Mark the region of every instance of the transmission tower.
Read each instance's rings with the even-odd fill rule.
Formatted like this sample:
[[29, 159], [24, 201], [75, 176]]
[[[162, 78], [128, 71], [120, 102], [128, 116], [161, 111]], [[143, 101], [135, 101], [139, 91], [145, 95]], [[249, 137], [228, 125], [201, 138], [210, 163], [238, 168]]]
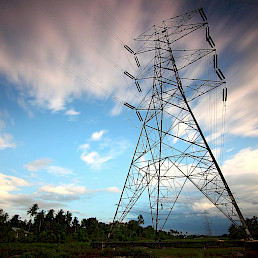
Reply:
[[203, 212], [204, 218], [205, 232], [206, 236], [212, 236], [212, 233], [210, 223], [208, 216], [208, 212], [206, 211]]
[[[153, 26], [135, 39], [142, 44], [136, 52], [127, 46], [124, 47], [134, 55], [140, 71], [136, 77], [127, 72], [124, 73], [134, 81], [139, 92], [144, 93], [143, 86], [150, 85], [137, 107], [127, 103], [123, 103], [128, 107], [135, 110], [138, 117], [142, 124], [140, 134], [121, 195], [114, 217], [114, 222], [122, 222], [144, 192], [148, 194], [149, 204], [153, 227], [158, 238], [158, 231], [163, 229], [173, 210], [180, 195], [186, 184], [190, 182], [212, 203], [227, 217], [238, 226], [242, 224], [248, 237], [252, 238], [239, 208], [202, 131], [190, 106], [191, 102], [208, 92], [224, 84], [224, 75], [218, 67], [214, 43], [209, 33], [209, 28], [202, 8], [164, 21], [159, 24]], [[198, 30], [203, 30], [206, 35], [206, 48], [190, 50], [175, 49], [179, 40]], [[196, 67], [197, 63], [206, 56], [210, 56], [212, 72], [211, 78], [203, 79], [185, 78], [186, 72], [189, 67]], [[139, 60], [144, 60], [145, 64], [140, 66]]]

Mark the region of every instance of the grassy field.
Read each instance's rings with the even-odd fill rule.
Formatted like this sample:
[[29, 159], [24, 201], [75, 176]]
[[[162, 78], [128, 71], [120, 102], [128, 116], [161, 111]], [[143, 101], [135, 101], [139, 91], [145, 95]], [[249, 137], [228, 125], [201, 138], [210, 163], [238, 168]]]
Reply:
[[139, 247], [132, 248], [128, 247], [124, 248], [107, 248], [103, 250], [92, 249], [89, 245], [82, 243], [61, 244], [25, 243], [2, 243], [0, 246], [0, 257], [70, 257], [133, 257], [258, 257], [258, 252], [246, 251], [244, 247], [215, 248], [167, 248], [155, 249]]

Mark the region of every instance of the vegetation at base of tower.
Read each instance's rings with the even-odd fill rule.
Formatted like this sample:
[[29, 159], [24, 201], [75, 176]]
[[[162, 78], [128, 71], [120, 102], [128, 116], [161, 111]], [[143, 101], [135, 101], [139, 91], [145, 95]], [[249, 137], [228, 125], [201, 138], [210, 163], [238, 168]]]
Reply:
[[[59, 243], [84, 242], [102, 241], [106, 241], [109, 233], [111, 229], [112, 223], [107, 224], [99, 221], [95, 218], [85, 218], [80, 221], [77, 217], [73, 217], [71, 212], [62, 210], [62, 209], [56, 212], [52, 209], [48, 211], [39, 208], [37, 204], [33, 204], [28, 210], [27, 214], [30, 215], [30, 221], [22, 220], [18, 214], [10, 218], [8, 214], [3, 211], [3, 209], [0, 209], [0, 242], [24, 242]], [[139, 215], [136, 222], [134, 219], [124, 223], [119, 223], [117, 229], [111, 237], [112, 241], [128, 241], [153, 240], [154, 236], [154, 231], [151, 226], [144, 228], [141, 226], [144, 222], [143, 216]], [[180, 232], [171, 230], [170, 232], [160, 231], [160, 239], [171, 239], [175, 233], [180, 236]]]
[[[45, 243], [62, 243], [83, 242], [106, 241], [112, 226], [112, 223], [107, 224], [99, 221], [95, 218], [85, 218], [79, 221], [77, 217], [73, 217], [71, 212], [67, 211], [65, 213], [62, 209], [56, 212], [52, 209], [48, 211], [41, 209], [41, 211], [36, 203], [29, 208], [27, 214], [30, 215], [30, 221], [22, 220], [18, 214], [9, 219], [9, 215], [0, 208], [0, 242]], [[155, 234], [154, 229], [150, 226], [142, 227], [144, 220], [142, 215], [139, 215], [137, 219], [122, 223], [117, 223], [117, 227], [110, 239], [112, 241], [153, 241]], [[182, 233], [175, 230], [168, 231], [159, 231], [159, 240], [172, 240], [185, 238]], [[253, 217], [252, 219], [246, 219], [247, 223], [250, 228], [252, 234], [256, 239], [258, 230], [257, 225], [257, 218]], [[232, 238], [244, 238], [233, 225], [229, 229], [229, 236]]]

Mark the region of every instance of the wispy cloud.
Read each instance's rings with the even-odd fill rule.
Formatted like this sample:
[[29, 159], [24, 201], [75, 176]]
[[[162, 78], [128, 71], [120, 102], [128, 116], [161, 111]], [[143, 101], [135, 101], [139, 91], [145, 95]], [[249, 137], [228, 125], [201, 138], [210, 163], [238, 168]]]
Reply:
[[62, 167], [56, 166], [48, 166], [46, 169], [48, 173], [56, 176], [66, 176], [74, 174], [72, 173], [74, 172], [70, 169]]
[[2, 149], [11, 148], [15, 148], [16, 146], [16, 145], [13, 141], [13, 137], [12, 135], [7, 133], [2, 133], [4, 134], [0, 134], [0, 150]]
[[111, 187], [99, 189], [89, 189], [83, 186], [80, 186], [72, 184], [63, 184], [65, 185], [60, 185], [56, 186], [52, 185], [47, 185], [42, 187], [38, 189], [38, 197], [42, 199], [55, 200], [55, 201], [68, 202], [74, 200], [79, 200], [81, 197], [86, 196], [90, 197], [91, 196], [97, 193], [105, 192], [110, 193], [121, 193], [120, 189], [116, 187]]
[[27, 170], [32, 172], [36, 172], [47, 167], [52, 161], [50, 158], [43, 158], [30, 162], [29, 163], [24, 165], [24, 166]]
[[17, 102], [20, 107], [25, 111], [26, 111], [30, 118], [34, 117], [34, 113], [32, 111], [32, 106], [31, 108], [25, 100], [24, 97], [21, 96], [17, 98]]
[[[5, 126], [5, 122], [1, 119], [0, 120], [0, 130]], [[0, 114], [1, 116], [1, 111]]]
[[47, 186], [40, 187], [38, 191], [40, 192], [44, 192], [57, 194], [64, 195], [80, 195], [85, 193], [86, 192], [86, 188], [82, 186], [67, 185], [59, 186], [53, 186], [47, 185]]
[[[15, 5], [11, 2], [1, 3], [0, 8], [0, 22], [1, 26], [0, 41], [0, 71], [9, 80], [17, 85], [22, 92], [31, 98], [30, 103], [53, 111], [65, 110], [68, 103], [86, 93], [91, 96], [101, 98], [106, 97], [102, 91], [92, 86], [92, 81], [111, 93], [116, 92], [120, 96], [127, 98], [128, 93], [120, 67], [126, 70], [133, 69], [128, 60], [128, 54], [122, 45], [133, 43], [133, 37], [141, 32], [152, 23], [173, 15], [167, 5], [171, 6], [170, 0], [160, 4], [153, 2], [150, 8], [158, 7], [151, 11], [152, 15], [151, 20], [146, 13], [146, 9], [142, 7], [144, 1], [132, 0], [128, 9], [128, 1], [105, 2], [101, 4], [104, 8], [94, 1], [75, 3], [57, 1], [34, 3], [26, 6], [23, 1]], [[26, 103], [19, 100], [24, 109], [28, 111]], [[115, 21], [112, 15], [117, 16], [119, 23]], [[12, 14], [14, 10], [19, 10], [14, 17]], [[87, 11], [92, 15], [86, 15]], [[107, 13], [105, 8], [109, 9]]]
[[[257, 86], [258, 76], [257, 72], [258, 68], [257, 58], [258, 60], [258, 48], [257, 41], [258, 33], [257, 26], [253, 23], [249, 24], [250, 20], [248, 19], [244, 19], [240, 21], [237, 27], [232, 25], [231, 17], [224, 17], [216, 27], [214, 32], [216, 45], [219, 51], [218, 56], [218, 61], [219, 65], [225, 74], [228, 88], [228, 94], [226, 112], [226, 133], [244, 137], [258, 137], [258, 107], [257, 103], [258, 93], [258, 88]], [[209, 95], [209, 99], [217, 99], [217, 102], [212, 103], [207, 101], [207, 96], [203, 96], [198, 105], [194, 108], [194, 112], [197, 116], [202, 126], [207, 129], [208, 124], [212, 127], [218, 126], [218, 130], [221, 130], [222, 112], [222, 92]], [[208, 111], [213, 110], [217, 120], [213, 119], [208, 123], [209, 116]], [[230, 67], [225, 66], [227, 58], [233, 60]]]
[[79, 112], [74, 110], [74, 109], [70, 109], [66, 111], [65, 114], [71, 116], [77, 116], [81, 113]]
[[4, 130], [6, 126], [6, 121], [5, 123], [4, 118], [9, 117], [9, 115], [7, 111], [3, 112], [0, 111], [0, 150], [2, 150], [8, 148], [16, 148], [16, 144], [13, 139], [13, 135], [12, 135], [3, 131], [6, 131]]
[[104, 165], [103, 164], [110, 160], [114, 158], [110, 155], [99, 156], [101, 155], [98, 152], [94, 151], [92, 152], [88, 152], [90, 153], [85, 152], [80, 156], [82, 160], [92, 167], [92, 168], [97, 169], [102, 169], [100, 168]]
[[94, 132], [91, 137], [88, 141], [93, 141], [99, 144], [96, 146], [98, 147], [94, 146], [94, 150], [90, 150], [92, 148], [89, 143], [86, 143], [79, 146], [78, 150], [82, 150], [82, 154], [80, 156], [81, 160], [83, 161], [92, 168], [98, 170], [102, 168], [104, 164], [113, 159], [114, 159], [123, 153], [128, 146], [128, 142], [126, 140], [116, 139], [111, 139], [108, 137], [103, 138], [103, 134], [107, 131], [103, 130], [95, 132]]

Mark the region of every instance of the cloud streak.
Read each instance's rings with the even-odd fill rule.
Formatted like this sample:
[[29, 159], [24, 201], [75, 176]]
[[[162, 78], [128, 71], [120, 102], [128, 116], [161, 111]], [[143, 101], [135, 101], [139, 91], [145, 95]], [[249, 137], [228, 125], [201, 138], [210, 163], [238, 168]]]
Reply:
[[32, 172], [36, 172], [47, 167], [52, 161], [50, 158], [42, 158], [37, 160], [36, 160], [28, 163], [23, 166], [27, 169], [27, 170]]
[[13, 141], [13, 137], [12, 135], [7, 133], [2, 133], [4, 134], [0, 134], [0, 150], [2, 150], [8, 148], [15, 148], [16, 146], [16, 145]]
[[[67, 103], [86, 94], [96, 97], [104, 97], [103, 91], [93, 87], [91, 82], [98, 84], [105, 90], [111, 93], [116, 92], [120, 96], [127, 97], [125, 84], [121, 68], [127, 70], [130, 66], [128, 62], [128, 54], [122, 45], [132, 41], [132, 34], [140, 33], [139, 25], [144, 18], [146, 24], [158, 19], [172, 13], [166, 7], [169, 2], [159, 5], [159, 8], [152, 12], [152, 21], [146, 15], [142, 15], [145, 11], [142, 7], [143, 1], [134, 0], [129, 3], [131, 8], [127, 9], [128, 1], [113, 1], [100, 4], [93, 1], [72, 3], [59, 1], [35, 2], [29, 5], [22, 1], [15, 5], [11, 2], [1, 3], [0, 14], [1, 31], [0, 36], [0, 52], [1, 56], [0, 67], [0, 72], [13, 83], [23, 92], [24, 99], [19, 99], [20, 105], [32, 116], [29, 107], [36, 105], [54, 112], [67, 109]], [[80, 80], [78, 75], [82, 75], [87, 80]], [[114, 13], [120, 17], [114, 19]], [[68, 113], [76, 114], [68, 109]], [[71, 70], [76, 71], [75, 75]]]
[[86, 143], [79, 146], [78, 150], [82, 151], [80, 158], [83, 161], [93, 169], [98, 170], [100, 170], [103, 166], [105, 164], [109, 161], [114, 159], [123, 154], [123, 153], [128, 146], [128, 142], [126, 140], [116, 139], [111, 139], [107, 137], [103, 138], [103, 136], [106, 131], [105, 130], [101, 130], [93, 133], [88, 141], [90, 142], [94, 142], [98, 144], [98, 148], [97, 146], [98, 151], [94, 150], [90, 150], [92, 149], [90, 143]]

